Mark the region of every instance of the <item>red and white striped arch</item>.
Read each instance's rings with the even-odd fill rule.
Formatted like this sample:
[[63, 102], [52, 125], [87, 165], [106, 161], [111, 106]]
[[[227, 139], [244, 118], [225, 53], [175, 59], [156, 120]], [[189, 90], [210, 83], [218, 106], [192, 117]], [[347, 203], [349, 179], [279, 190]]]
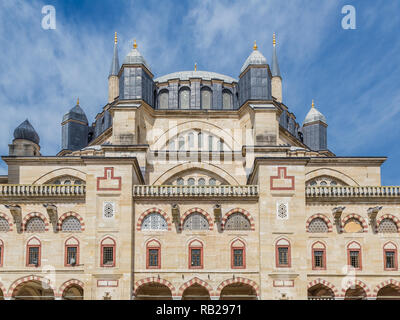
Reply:
[[64, 291], [68, 289], [73, 286], [78, 286], [84, 289], [84, 283], [81, 281], [76, 279], [72, 279], [63, 283], [60, 287], [58, 293], [59, 296], [62, 297], [64, 293]]
[[331, 289], [335, 296], [337, 296], [339, 292], [337, 288], [331, 283], [330, 282], [320, 278], [318, 278], [308, 283], [307, 289], [309, 289], [316, 285], [320, 284]]
[[48, 231], [49, 229], [49, 224], [48, 219], [41, 213], [37, 212], [33, 212], [28, 214], [24, 217], [24, 218], [22, 222], [22, 230], [25, 231], [26, 231], [26, 225], [29, 220], [34, 217], [38, 217], [42, 219], [44, 221], [45, 225], [45, 231]]
[[158, 283], [166, 286], [170, 289], [172, 296], [175, 296], [175, 287], [167, 280], [161, 278], [155, 277], [150, 277], [143, 279], [136, 282], [134, 286], [134, 295], [136, 296], [138, 289], [142, 286], [148, 283]]
[[203, 210], [204, 209], [197, 208], [193, 208], [186, 211], [181, 218], [180, 223], [180, 229], [182, 230], [185, 219], [191, 214], [196, 212], [202, 214], [207, 220], [209, 224], [209, 229], [212, 230], [213, 230], [213, 228], [214, 224], [210, 214]]
[[168, 231], [172, 230], [171, 229], [172, 223], [171, 225], [171, 220], [165, 211], [162, 210], [154, 207], [147, 210], [140, 215], [137, 222], [136, 229], [137, 231], [141, 231], [142, 223], [146, 216], [152, 213], [157, 213], [164, 217], [165, 221], [166, 220], [168, 227]]
[[249, 212], [243, 209], [239, 208], [236, 208], [231, 210], [225, 214], [221, 221], [221, 229], [224, 230], [225, 225], [229, 217], [230, 216], [235, 213], [240, 213], [244, 215], [250, 222], [250, 226], [252, 231], [256, 230], [255, 229], [255, 222], [253, 218]]
[[309, 232], [309, 229], [308, 229], [311, 222], [313, 220], [317, 218], [324, 220], [328, 227], [328, 232], [332, 232], [333, 230], [333, 226], [329, 218], [322, 214], [315, 214], [308, 218], [308, 219], [306, 223], [306, 232]]
[[13, 223], [11, 219], [9, 218], [7, 214], [0, 212], [0, 217], [3, 218], [8, 222], [9, 226], [9, 231], [13, 231]]
[[207, 289], [211, 297], [213, 294], [213, 290], [211, 286], [206, 282], [196, 277], [186, 282], [180, 287], [178, 295], [181, 296], [183, 295], [184, 290], [188, 288], [194, 284], [198, 284]]
[[67, 212], [60, 216], [57, 223], [57, 230], [60, 231], [61, 231], [62, 227], [62, 224], [65, 219], [72, 216], [73, 217], [77, 218], [80, 222], [81, 226], [81, 231], [84, 231], [85, 229], [85, 224], [83, 219], [78, 213], [74, 212], [70, 211], [72, 212]]
[[377, 285], [373, 291], [373, 296], [376, 297], [380, 289], [385, 288], [383, 287], [389, 286], [396, 287], [396, 289], [400, 291], [400, 282], [393, 279], [389, 279], [389, 280], [384, 281]]
[[355, 286], [359, 286], [364, 289], [365, 293], [366, 293], [367, 297], [372, 297], [371, 292], [369, 288], [365, 283], [360, 280], [356, 279], [349, 279], [344, 285], [344, 287], [342, 287], [341, 294], [342, 297], [345, 297], [346, 291], [351, 287], [357, 285]]
[[31, 275], [24, 277], [20, 278], [13, 282], [8, 291], [8, 297], [12, 297], [18, 287], [30, 281], [36, 281], [41, 282], [45, 285], [46, 285], [52, 289], [55, 297], [59, 294], [58, 293], [51, 281], [51, 280], [44, 277], [34, 276], [36, 275]]
[[363, 228], [363, 232], [368, 232], [368, 225], [364, 218], [357, 214], [350, 214], [346, 216], [342, 219], [342, 224], [341, 228], [343, 229], [345, 225], [345, 223], [349, 220], [353, 218], [354, 219], [358, 220], [361, 224]]
[[378, 228], [381, 222], [385, 219], [390, 219], [395, 223], [397, 227], [397, 231], [400, 232], [400, 220], [396, 217], [393, 215], [389, 214], [385, 214], [381, 216], [376, 220], [376, 228]]
[[252, 287], [256, 292], [257, 296], [260, 296], [259, 287], [255, 281], [246, 278], [238, 277], [234, 278], [236, 279], [228, 279], [224, 281], [218, 286], [217, 291], [217, 296], [220, 296], [223, 289], [225, 287], [232, 284], [239, 283], [246, 284]]

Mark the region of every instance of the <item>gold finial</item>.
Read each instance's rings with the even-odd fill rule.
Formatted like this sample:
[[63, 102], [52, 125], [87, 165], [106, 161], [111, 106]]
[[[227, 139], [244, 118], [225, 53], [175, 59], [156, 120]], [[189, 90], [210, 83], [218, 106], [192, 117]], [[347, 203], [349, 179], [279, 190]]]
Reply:
[[81, 104], [79, 102], [79, 96], [77, 99], [77, 105]]
[[117, 44], [117, 32], [115, 32], [115, 44]]
[[254, 42], [253, 50], [257, 50], [258, 48], [256, 43], [256, 39]]
[[276, 44], [276, 36], [274, 32], [273, 34], [273, 45], [275, 48]]
[[137, 47], [136, 38], [134, 41], [133, 48], [136, 49]]
[[314, 100], [312, 100], [312, 108], [314, 108], [315, 107]]
[[195, 63], [194, 70], [195, 71], [197, 71], [197, 63]]

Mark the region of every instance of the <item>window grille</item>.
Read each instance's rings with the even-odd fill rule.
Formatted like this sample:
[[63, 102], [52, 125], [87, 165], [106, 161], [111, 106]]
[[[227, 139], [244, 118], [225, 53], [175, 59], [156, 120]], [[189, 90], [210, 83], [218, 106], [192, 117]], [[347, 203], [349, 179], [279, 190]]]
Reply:
[[183, 227], [184, 230], [208, 230], [209, 228], [209, 224], [207, 220], [202, 214], [198, 213], [192, 213], [185, 219]]
[[278, 257], [279, 265], [281, 266], [285, 266], [289, 264], [288, 261], [288, 248], [286, 247], [279, 247], [278, 250]]
[[188, 181], [188, 185], [191, 186], [195, 185], [195, 179], [193, 178], [189, 178]]
[[194, 267], [200, 267], [201, 265], [201, 249], [191, 249], [191, 266]]
[[238, 212], [236, 212], [229, 216], [226, 223], [225, 228], [227, 230], [250, 230], [251, 228], [250, 221], [242, 214]]
[[114, 247], [106, 246], [108, 247], [103, 247], [103, 265], [113, 265], [114, 263]]
[[185, 141], [184, 137], [180, 137], [178, 141], [179, 145], [179, 150], [184, 150], [185, 145]]
[[160, 93], [159, 98], [159, 108], [162, 109], [168, 109], [168, 107], [169, 93], [166, 91], [164, 91]]
[[28, 261], [29, 265], [38, 265], [39, 263], [39, 247], [29, 247], [28, 254]]
[[286, 203], [278, 203], [277, 206], [277, 218], [283, 220], [289, 219], [287, 218], [289, 217], [288, 210], [288, 204]]
[[68, 247], [67, 248], [67, 265], [73, 265], [77, 263], [77, 249], [79, 248], [70, 246]]
[[393, 220], [389, 218], [386, 218], [382, 220], [378, 228], [378, 232], [381, 233], [398, 233], [397, 226]]
[[67, 217], [62, 223], [62, 228], [61, 228], [63, 232], [68, 232], [81, 231], [81, 225], [80, 221], [76, 217], [70, 216], [71, 217]]
[[114, 203], [112, 202], [104, 202], [103, 207], [103, 216], [104, 218], [109, 219], [114, 218], [115, 213], [114, 210]]
[[395, 251], [385, 251], [386, 263], [386, 268], [389, 269], [394, 269], [395, 267]]
[[321, 218], [314, 218], [310, 223], [308, 229], [309, 232], [314, 233], [324, 233], [328, 232], [328, 226], [325, 221]]
[[325, 181], [321, 181], [320, 184], [322, 186], [327, 186], [327, 182]]
[[178, 178], [177, 181], [177, 185], [184, 185], [184, 179], [182, 178]]
[[26, 231], [29, 232], [45, 232], [45, 224], [43, 220], [39, 217], [33, 217], [27, 222], [26, 227]]
[[357, 269], [360, 268], [359, 257], [359, 251], [350, 251], [350, 265], [355, 268]]
[[0, 232], [8, 232], [10, 228], [8, 221], [5, 218], [1, 217], [0, 218]]
[[244, 265], [243, 262], [243, 249], [235, 249], [233, 250], [234, 266], [237, 267], [242, 267]]
[[204, 178], [200, 178], [198, 181], [198, 185], [204, 186], [205, 184], [205, 179]]
[[142, 230], [168, 230], [168, 226], [166, 221], [164, 217], [158, 213], [149, 213], [144, 219], [142, 223]]
[[232, 109], [232, 94], [230, 92], [224, 91], [223, 94], [223, 109]]
[[216, 179], [212, 178], [209, 180], [209, 185], [216, 185]]
[[149, 267], [158, 267], [159, 265], [159, 249], [149, 249], [149, 262], [148, 260]]
[[211, 90], [205, 88], [201, 90], [201, 108], [204, 109], [209, 109], [211, 108], [212, 94]]
[[186, 88], [184, 89], [182, 89], [179, 94], [179, 98], [180, 108], [183, 109], [189, 109], [190, 105], [190, 90]]
[[314, 267], [319, 268], [324, 268], [324, 263], [323, 259], [324, 255], [324, 251], [320, 250], [315, 250], [314, 253]]
[[194, 146], [194, 135], [193, 133], [189, 133], [188, 136], [188, 144], [189, 148], [193, 148]]

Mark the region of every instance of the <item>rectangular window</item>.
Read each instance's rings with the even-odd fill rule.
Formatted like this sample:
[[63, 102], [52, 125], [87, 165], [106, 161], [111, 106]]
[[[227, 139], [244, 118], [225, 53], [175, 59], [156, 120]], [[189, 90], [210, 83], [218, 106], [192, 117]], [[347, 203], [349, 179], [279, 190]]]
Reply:
[[385, 269], [396, 269], [396, 260], [395, 262], [396, 256], [395, 251], [389, 250], [385, 250]]
[[314, 268], [317, 269], [323, 269], [325, 268], [324, 257], [324, 251], [322, 250], [314, 250]]
[[153, 249], [148, 249], [148, 268], [160, 268], [160, 259], [159, 255], [160, 249], [158, 248], [151, 248]]
[[359, 269], [360, 267], [360, 252], [358, 251], [352, 251], [352, 249], [349, 253], [350, 257], [350, 265], [356, 269]]
[[40, 254], [39, 250], [40, 250], [38, 246], [32, 246], [28, 248], [28, 265], [31, 266], [40, 266]]
[[190, 266], [193, 268], [201, 268], [202, 266], [202, 260], [201, 253], [201, 249], [190, 249]]
[[244, 249], [240, 248], [242, 249], [233, 249], [233, 267], [244, 267]]
[[278, 266], [280, 267], [285, 266], [289, 266], [289, 262], [288, 253], [289, 248], [287, 247], [278, 247]]
[[108, 246], [104, 246], [103, 249], [103, 266], [114, 266], [114, 247]]
[[78, 265], [78, 247], [74, 246], [69, 246], [67, 247], [66, 258], [66, 265], [69, 266], [75, 266], [77, 263]]

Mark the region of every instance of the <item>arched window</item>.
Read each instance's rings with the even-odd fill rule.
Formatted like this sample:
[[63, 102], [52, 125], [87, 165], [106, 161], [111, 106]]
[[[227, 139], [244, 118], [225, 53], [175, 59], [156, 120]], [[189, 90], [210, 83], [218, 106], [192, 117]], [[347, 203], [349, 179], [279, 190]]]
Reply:
[[72, 237], [68, 239], [67, 239], [65, 243], [65, 266], [72, 267], [79, 265], [79, 242], [76, 238]]
[[201, 214], [196, 212], [187, 216], [183, 224], [183, 230], [209, 230], [209, 224], [207, 219]]
[[71, 180], [65, 180], [64, 184], [67, 185], [71, 185]]
[[184, 88], [182, 88], [179, 92], [179, 103], [180, 109], [189, 109], [190, 107], [190, 89], [186, 87]]
[[194, 148], [194, 135], [192, 132], [188, 134], [188, 147], [190, 148]]
[[8, 232], [10, 229], [9, 223], [8, 222], [4, 217], [0, 217], [0, 232]]
[[218, 151], [223, 152], [224, 150], [224, 143], [223, 139], [219, 139], [218, 142]]
[[149, 240], [151, 241], [147, 242], [146, 249], [146, 268], [149, 269], [157, 269], [161, 268], [161, 247], [160, 243], [156, 240]]
[[396, 223], [390, 218], [386, 218], [382, 220], [379, 225], [378, 230], [379, 233], [397, 233], [398, 231]]
[[2, 240], [0, 240], [0, 267], [4, 266], [3, 265], [4, 251], [4, 244]]
[[202, 269], [203, 267], [203, 245], [201, 242], [197, 240], [193, 240], [189, 245], [189, 268], [192, 269]]
[[46, 227], [45, 226], [45, 222], [39, 217], [32, 217], [26, 224], [26, 231], [29, 232], [33, 233], [36, 232], [45, 232]]
[[79, 232], [82, 230], [81, 227], [81, 223], [79, 219], [73, 216], [70, 216], [63, 220], [61, 228], [61, 231], [66, 232]]
[[315, 270], [325, 270], [326, 268], [326, 249], [325, 245], [321, 242], [318, 241], [312, 245], [312, 269]]
[[203, 186], [205, 185], [205, 179], [204, 178], [200, 178], [198, 181], [198, 185]]
[[354, 218], [350, 218], [352, 219], [347, 220], [343, 228], [346, 233], [359, 233], [364, 231], [364, 229], [361, 223], [358, 219]]
[[159, 109], [168, 109], [169, 103], [169, 94], [168, 90], [164, 89], [165, 90], [161, 90], [159, 94]]
[[235, 240], [231, 245], [231, 268], [234, 269], [241, 269], [246, 268], [246, 256], [245, 243], [240, 240]]
[[204, 109], [211, 109], [212, 101], [212, 91], [207, 87], [203, 87], [201, 90], [201, 108]]
[[184, 179], [182, 178], [178, 178], [177, 181], [177, 185], [182, 186], [184, 185]]
[[27, 245], [26, 262], [26, 266], [31, 267], [39, 267], [41, 264], [41, 243], [39, 239], [35, 237], [33, 237], [28, 241]]
[[213, 136], [208, 136], [208, 150], [211, 151], [213, 150]]
[[311, 233], [327, 233], [329, 229], [327, 223], [321, 218], [314, 218], [310, 223], [308, 227], [308, 231]]
[[398, 268], [397, 247], [393, 242], [389, 242], [384, 245], [383, 249], [384, 257], [384, 270], [391, 271], [397, 271]]
[[233, 106], [232, 99], [232, 94], [229, 90], [225, 89], [224, 91], [223, 89], [223, 109], [232, 109], [232, 104]]
[[281, 239], [276, 242], [276, 267], [291, 267], [291, 260], [290, 243], [287, 239]]
[[115, 249], [116, 251], [116, 246], [115, 242], [112, 238], [108, 237], [107, 237], [101, 241], [101, 259], [100, 263], [101, 267], [115, 267], [116, 262], [116, 258], [115, 256], [116, 254]]
[[212, 178], [209, 180], [209, 185], [216, 185], [216, 179]]
[[185, 138], [182, 136], [180, 136], [178, 140], [179, 146], [179, 150], [184, 150], [185, 146]]
[[189, 178], [188, 181], [188, 185], [191, 186], [195, 185], [195, 179], [193, 178]]
[[227, 230], [251, 230], [251, 225], [249, 220], [242, 213], [238, 212], [237, 212], [230, 215], [227, 220], [224, 229]]
[[168, 226], [167, 222], [164, 217], [160, 214], [156, 212], [154, 212], [147, 215], [146, 216], [143, 220], [141, 230], [160, 230], [164, 231], [168, 230]]
[[354, 241], [347, 246], [348, 264], [350, 266], [357, 270], [361, 270], [362, 268], [362, 255], [361, 248], [360, 244]]

